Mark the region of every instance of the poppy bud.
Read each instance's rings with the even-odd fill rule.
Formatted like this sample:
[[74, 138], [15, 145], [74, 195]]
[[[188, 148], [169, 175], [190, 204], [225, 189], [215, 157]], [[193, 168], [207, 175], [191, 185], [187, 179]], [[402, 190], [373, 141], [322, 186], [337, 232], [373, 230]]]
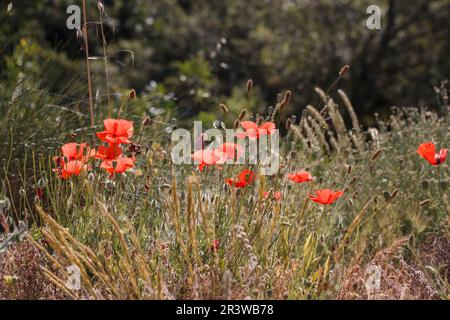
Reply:
[[132, 99], [136, 98], [136, 91], [133, 89], [132, 89], [129, 94], [129, 98]]
[[10, 200], [6, 197], [4, 197], [4, 198], [0, 200], [0, 210], [2, 210], [6, 211], [10, 209], [11, 205]]
[[289, 104], [292, 98], [292, 92], [289, 90], [287, 90], [284, 96], [282, 101], [281, 102], [281, 108], [282, 108]]
[[277, 96], [277, 101], [280, 102], [282, 101], [283, 97], [284, 96], [280, 93], [278, 93]]
[[141, 152], [141, 148], [139, 144], [137, 144], [131, 143], [128, 148], [128, 151], [136, 155], [140, 154]]
[[101, 13], [105, 12], [104, 11], [104, 6], [102, 2], [100, 1], [98, 1], [98, 8]]
[[257, 118], [256, 116], [258, 126], [259, 126], [263, 123], [264, 119], [264, 117], [257, 115]]
[[46, 177], [43, 177], [39, 179], [37, 184], [39, 189], [44, 189], [47, 183], [47, 181]]
[[286, 121], [286, 125], [285, 126], [287, 131], [289, 131], [291, 128], [292, 122], [291, 124], [291, 119], [290, 118]]
[[340, 78], [341, 77], [345, 76], [348, 72], [350, 68], [350, 66], [349, 65], [345, 65], [340, 69], [339, 74]]
[[19, 195], [23, 198], [27, 197], [26, 196], [26, 192], [24, 188], [22, 186], [19, 190]]
[[92, 172], [88, 174], [88, 181], [91, 183], [93, 183], [95, 179], [95, 176]]
[[151, 125], [153, 121], [152, 120], [149, 116], [146, 116], [143, 122], [143, 125], [146, 126]]
[[292, 115], [291, 118], [292, 125], [293, 124], [295, 124], [297, 120], [297, 116], [296, 115]]

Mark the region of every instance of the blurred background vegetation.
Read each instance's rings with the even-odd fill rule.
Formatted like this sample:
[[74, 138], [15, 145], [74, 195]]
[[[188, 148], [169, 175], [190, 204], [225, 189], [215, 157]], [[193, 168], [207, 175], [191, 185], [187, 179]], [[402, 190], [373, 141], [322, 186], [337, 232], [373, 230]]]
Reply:
[[[300, 115], [307, 104], [319, 104], [319, 99], [312, 89], [316, 86], [326, 88], [335, 80], [341, 67], [348, 63], [351, 67], [350, 72], [338, 85], [348, 93], [364, 125], [374, 125], [374, 112], [385, 115], [392, 105], [438, 108], [440, 102], [434, 89], [450, 75], [450, 0], [313, 0], [207, 0], [103, 0], [104, 10], [102, 15], [96, 1], [88, 0], [88, 20], [94, 22], [102, 21], [107, 45], [108, 69], [112, 97], [134, 87], [141, 100], [141, 111], [150, 114], [167, 113], [187, 122], [194, 118], [211, 121], [219, 117], [219, 103], [225, 103], [234, 114], [247, 106], [245, 100], [245, 82], [251, 77], [255, 84], [252, 113], [264, 113], [283, 90], [292, 90], [293, 100], [287, 113]], [[76, 32], [66, 28], [67, 8], [71, 3], [81, 6], [81, 0], [2, 1], [0, 5], [0, 77], [2, 84], [2, 108], [18, 94], [17, 83], [21, 84], [21, 90], [35, 90], [46, 93], [34, 104], [49, 103], [49, 99], [56, 98], [59, 105], [88, 116], [88, 105], [83, 45]], [[91, 23], [89, 27], [89, 41], [97, 115], [107, 102], [107, 96], [103, 46], [100, 24]], [[367, 7], [372, 4], [378, 4], [382, 10], [382, 30], [366, 29]]]

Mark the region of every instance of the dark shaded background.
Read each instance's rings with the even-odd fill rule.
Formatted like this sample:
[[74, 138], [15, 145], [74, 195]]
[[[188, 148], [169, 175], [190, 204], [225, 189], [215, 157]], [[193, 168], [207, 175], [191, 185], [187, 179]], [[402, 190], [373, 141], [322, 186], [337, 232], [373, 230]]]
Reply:
[[[255, 82], [254, 112], [264, 112], [268, 106], [276, 102], [277, 94], [288, 89], [293, 91], [294, 97], [290, 112], [299, 114], [307, 104], [319, 104], [319, 99], [313, 90], [316, 85], [326, 89], [335, 79], [342, 65], [351, 64], [351, 72], [337, 85], [347, 91], [357, 111], [366, 124], [371, 124], [373, 112], [385, 113], [391, 105], [437, 107], [436, 93], [432, 88], [450, 76], [450, 0], [381, 0], [377, 1], [351, 0], [210, 0], [162, 0], [108, 1], [104, 0], [105, 13], [102, 18], [107, 42], [111, 93], [118, 92], [127, 88], [134, 88], [150, 107], [169, 110], [181, 119], [199, 118], [205, 120], [214, 119], [220, 102], [226, 103], [232, 112], [237, 113], [245, 104], [245, 83], [250, 77]], [[2, 1], [0, 3], [0, 64], [2, 81], [10, 80], [21, 72], [42, 75], [39, 86], [55, 94], [70, 97], [67, 101], [81, 100], [86, 103], [84, 56], [81, 40], [76, 38], [76, 33], [66, 29], [66, 9], [69, 4], [81, 5], [81, 1]], [[92, 60], [95, 91], [101, 104], [106, 101], [105, 73], [103, 60]], [[368, 15], [365, 10], [372, 4], [377, 4], [383, 9], [382, 30], [368, 30], [365, 25]], [[103, 56], [103, 50], [99, 24], [91, 24], [89, 30], [91, 56]], [[89, 21], [99, 21], [100, 13], [96, 1], [88, 1]], [[18, 63], [17, 55], [31, 47], [28, 61]], [[13, 4], [11, 12], [6, 12], [9, 2]]]

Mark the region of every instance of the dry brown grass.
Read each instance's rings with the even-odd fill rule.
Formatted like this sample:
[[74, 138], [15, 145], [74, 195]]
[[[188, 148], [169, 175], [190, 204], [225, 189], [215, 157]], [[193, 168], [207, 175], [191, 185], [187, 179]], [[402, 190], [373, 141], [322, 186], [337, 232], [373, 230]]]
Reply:
[[[402, 252], [406, 249], [407, 238], [396, 241], [392, 246], [377, 253], [374, 258], [365, 264], [360, 261], [355, 261], [354, 265], [347, 269], [338, 298], [347, 300], [360, 299], [389, 300], [422, 300], [441, 299], [442, 295], [430, 275], [426, 269], [431, 267], [440, 270], [442, 276], [448, 277], [448, 271], [450, 259], [450, 243], [448, 235], [433, 235], [428, 237], [420, 247], [420, 256], [407, 262]], [[369, 278], [371, 273], [367, 271], [370, 266], [378, 266], [381, 270], [381, 287], [376, 290], [370, 290], [366, 289], [365, 285]]]
[[41, 271], [39, 267], [43, 266], [50, 267], [49, 262], [38, 248], [28, 241], [24, 241], [10, 246], [8, 251], [0, 255], [0, 300], [3, 299], [9, 300], [14, 299], [61, 299], [65, 298], [63, 292], [50, 282]]

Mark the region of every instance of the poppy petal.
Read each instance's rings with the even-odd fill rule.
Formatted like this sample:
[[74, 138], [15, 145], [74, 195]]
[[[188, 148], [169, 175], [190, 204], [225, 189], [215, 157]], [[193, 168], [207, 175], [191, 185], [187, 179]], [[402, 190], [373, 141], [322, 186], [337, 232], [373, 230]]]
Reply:
[[100, 140], [105, 142], [106, 140], [107, 131], [103, 131], [101, 132], [97, 132], [96, 134], [97, 136]]
[[261, 134], [268, 134], [270, 135], [274, 133], [276, 128], [275, 123], [271, 122], [267, 122], [263, 124], [259, 127], [260, 133]]
[[445, 162], [447, 156], [448, 150], [449, 149], [441, 149], [439, 153], [439, 164], [441, 164]]
[[241, 123], [240, 123], [243, 129], [247, 131], [248, 130], [252, 129], [256, 131], [257, 129], [258, 131], [258, 126], [255, 122], [249, 121], [241, 121]]
[[325, 189], [321, 190], [318, 190], [310, 194], [310, 199], [315, 202], [320, 204], [329, 205], [333, 203], [344, 194], [344, 192], [339, 190], [340, 191], [333, 191], [329, 189]]
[[78, 144], [76, 143], [66, 143], [68, 144], [64, 144], [61, 148], [63, 155], [69, 159], [70, 160], [76, 158], [77, 154], [77, 148]]
[[429, 162], [430, 164], [435, 165], [436, 165], [436, 148], [434, 144], [430, 142], [428, 142], [420, 145], [417, 150], [417, 153]]

